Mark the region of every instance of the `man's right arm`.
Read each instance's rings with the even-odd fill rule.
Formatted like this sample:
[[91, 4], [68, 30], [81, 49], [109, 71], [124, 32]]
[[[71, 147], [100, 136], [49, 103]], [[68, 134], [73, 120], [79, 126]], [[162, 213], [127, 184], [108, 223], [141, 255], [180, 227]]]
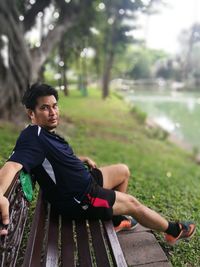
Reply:
[[[6, 191], [10, 185], [15, 176], [17, 172], [21, 170], [23, 166], [19, 163], [8, 161], [0, 170], [0, 212], [3, 225], [7, 225], [9, 222], [9, 204], [8, 200], [4, 195]], [[3, 228], [4, 229], [0, 229], [0, 235], [5, 235], [7, 234], [7, 230]]]

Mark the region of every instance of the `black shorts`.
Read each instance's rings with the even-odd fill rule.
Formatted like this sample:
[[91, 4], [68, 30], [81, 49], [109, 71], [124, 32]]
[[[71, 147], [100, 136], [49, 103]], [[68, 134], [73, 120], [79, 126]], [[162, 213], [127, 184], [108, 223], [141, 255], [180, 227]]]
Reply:
[[85, 209], [85, 217], [91, 219], [99, 219], [108, 220], [112, 218], [113, 214], [113, 210], [112, 208], [115, 202], [115, 192], [116, 191], [103, 188], [103, 179], [101, 171], [98, 169], [93, 169], [91, 172], [93, 178], [91, 184], [90, 189], [86, 196], [84, 198], [81, 204], [82, 209]]
[[103, 188], [103, 177], [101, 171], [98, 169], [91, 169], [92, 180], [88, 192], [82, 199], [80, 202], [75, 201], [74, 198], [66, 202], [64, 201], [55, 202], [51, 203], [57, 212], [69, 218], [74, 219], [98, 219], [107, 220], [112, 219], [113, 214], [113, 210], [112, 208], [115, 202], [115, 191]]
[[97, 168], [92, 168], [90, 172], [92, 176], [96, 182], [99, 186], [103, 187], [103, 179], [102, 172]]

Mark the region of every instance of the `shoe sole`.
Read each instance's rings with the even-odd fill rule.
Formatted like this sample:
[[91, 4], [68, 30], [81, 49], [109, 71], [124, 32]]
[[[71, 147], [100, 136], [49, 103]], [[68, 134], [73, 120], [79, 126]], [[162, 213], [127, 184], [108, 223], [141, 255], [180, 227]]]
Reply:
[[139, 224], [137, 222], [137, 224], [128, 229], [129, 228], [122, 228], [118, 230], [115, 230], [116, 233], [123, 231], [130, 231], [135, 229]]

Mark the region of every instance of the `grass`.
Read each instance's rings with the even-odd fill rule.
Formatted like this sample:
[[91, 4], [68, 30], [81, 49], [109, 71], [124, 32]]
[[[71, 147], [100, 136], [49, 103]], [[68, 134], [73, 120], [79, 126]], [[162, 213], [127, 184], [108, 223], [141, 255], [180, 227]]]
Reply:
[[[187, 220], [194, 220], [199, 226], [200, 220], [200, 200], [199, 196], [200, 188], [200, 176], [199, 167], [192, 160], [191, 155], [165, 140], [162, 140], [154, 134], [150, 135], [144, 124], [138, 121], [138, 116], [131, 112], [129, 107], [120, 99], [113, 95], [109, 99], [102, 101], [100, 95], [100, 91], [90, 89], [88, 98], [82, 98], [79, 91], [72, 91], [69, 98], [60, 97], [60, 107], [62, 120], [59, 131], [65, 136], [74, 149], [75, 153], [81, 155], [88, 155], [97, 162], [98, 166], [106, 165], [121, 162], [126, 163], [130, 168], [132, 174], [129, 187], [129, 192], [137, 197], [140, 201], [164, 215], [167, 219], [176, 220], [180, 219]], [[161, 234], [156, 234], [156, 236], [168, 255], [171, 261], [173, 266], [200, 266], [200, 255], [199, 257], [200, 246], [199, 235], [200, 231], [197, 226], [197, 233], [190, 243], [180, 243], [173, 248], [169, 247], [163, 242], [163, 238]], [[0, 159], [2, 164], [11, 152], [13, 146], [18, 133], [14, 127], [8, 124], [4, 125], [0, 125], [0, 150], [1, 148]]]
[[17, 137], [18, 137], [18, 134], [20, 131], [19, 127], [17, 130], [15, 126], [9, 123], [4, 121], [0, 121], [0, 165], [2, 165], [9, 156], [11, 153]]

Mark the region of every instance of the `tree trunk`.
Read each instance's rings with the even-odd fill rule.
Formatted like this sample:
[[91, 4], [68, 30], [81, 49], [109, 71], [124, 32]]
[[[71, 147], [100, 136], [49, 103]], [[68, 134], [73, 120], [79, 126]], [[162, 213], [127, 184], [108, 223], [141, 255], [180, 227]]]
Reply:
[[65, 58], [67, 58], [66, 54], [65, 43], [64, 37], [63, 37], [60, 43], [59, 49], [59, 53], [60, 59], [64, 64], [64, 65], [60, 67], [61, 77], [64, 88], [64, 95], [67, 96], [69, 95], [68, 88], [66, 72], [67, 70], [66, 62]]
[[0, 37], [1, 41], [0, 54], [0, 117], [8, 118], [10, 119], [14, 118], [19, 110], [19, 104], [25, 89], [28, 85], [31, 75], [31, 67], [29, 55], [27, 48], [24, 42], [23, 32], [19, 22], [17, 11], [13, 1], [9, 0], [5, 1], [0, 1]]
[[115, 51], [115, 40], [117, 28], [117, 22], [119, 14], [116, 14], [114, 22], [111, 26], [110, 30], [107, 31], [107, 34], [105, 40], [105, 57], [103, 73], [102, 82], [102, 98], [104, 99], [108, 97], [109, 95], [109, 85], [111, 73], [112, 66], [113, 66]]
[[69, 95], [68, 85], [67, 72], [67, 67], [66, 62], [63, 67], [63, 79], [64, 91], [64, 95], [67, 96]]
[[80, 51], [78, 50], [76, 51], [75, 52], [75, 59], [77, 74], [78, 78], [77, 76], [77, 90], [81, 90], [82, 86], [82, 79], [81, 64]]
[[81, 91], [83, 96], [87, 96], [88, 94], [87, 87], [88, 83], [87, 78], [87, 67], [86, 58], [84, 57], [82, 58], [81, 59], [81, 68], [82, 84]]
[[113, 64], [114, 58], [114, 54], [111, 50], [109, 54], [107, 54], [107, 55], [104, 67], [104, 69], [102, 81], [102, 95], [103, 99], [107, 98], [109, 95], [109, 86], [111, 71]]

